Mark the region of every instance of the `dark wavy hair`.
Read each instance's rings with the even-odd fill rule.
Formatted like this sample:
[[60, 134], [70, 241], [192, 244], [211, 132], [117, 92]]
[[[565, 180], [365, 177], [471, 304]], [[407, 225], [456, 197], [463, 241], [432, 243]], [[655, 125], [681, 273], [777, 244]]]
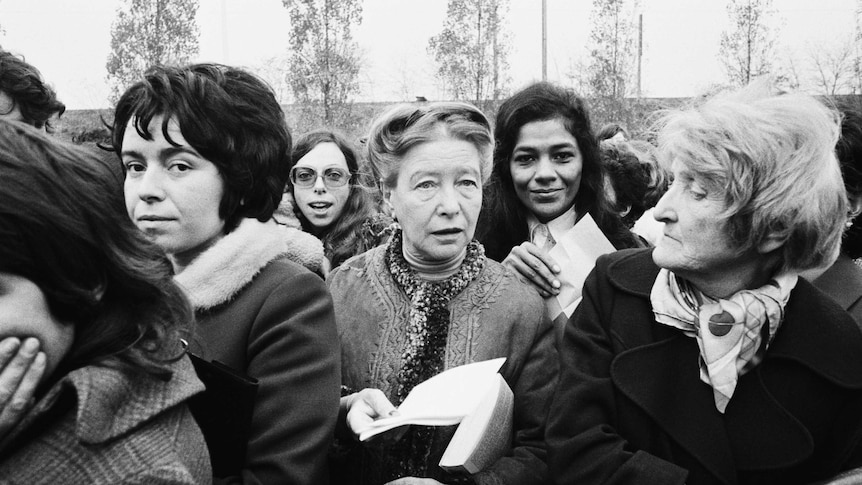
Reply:
[[531, 122], [560, 119], [566, 129], [577, 141], [583, 162], [580, 185], [575, 200], [575, 205], [580, 216], [589, 212], [613, 245], [619, 249], [638, 246], [637, 241], [610, 207], [604, 192], [604, 176], [597, 142], [591, 126], [589, 113], [585, 101], [571, 90], [546, 82], [539, 82], [522, 89], [503, 102], [498, 110], [494, 134], [496, 143], [491, 180], [487, 188], [485, 201], [477, 229], [479, 239], [485, 247], [487, 256], [501, 262], [509, 253], [513, 247], [529, 239], [527, 219], [528, 210], [519, 199], [515, 191], [510, 169], [510, 160], [518, 139], [521, 128]]
[[35, 127], [51, 132], [52, 128], [49, 119], [56, 114], [59, 118], [66, 109], [64, 104], [58, 100], [55, 91], [46, 84], [38, 70], [22, 58], [0, 48], [0, 90], [11, 98], [13, 105], [10, 110], [18, 107], [25, 121]]
[[647, 142], [638, 140], [630, 140], [608, 138], [600, 142], [600, 153], [603, 166], [615, 193], [614, 211], [618, 214], [626, 214], [621, 216], [623, 222], [629, 229], [649, 209], [655, 206], [668, 187], [668, 176], [656, 161], [655, 148]]
[[75, 327], [75, 337], [70, 351], [57, 368], [57, 375], [85, 366], [97, 364], [118, 365], [164, 377], [169, 376], [168, 363], [183, 355], [180, 339], [193, 320], [192, 310], [183, 293], [174, 283], [172, 267], [166, 256], [137, 229], [126, 213], [121, 179], [114, 168], [84, 149], [57, 141], [29, 126], [0, 119], [0, 270], [31, 280], [44, 293], [51, 312], [58, 320]]
[[[364, 182], [356, 152], [342, 134], [330, 130], [318, 130], [307, 133], [298, 139], [292, 153], [290, 168], [317, 146], [323, 143], [334, 143], [344, 156], [350, 173], [349, 194], [342, 212], [330, 226], [322, 230], [315, 227], [303, 214], [296, 203], [294, 203], [294, 212], [301, 224], [303, 230], [320, 238], [323, 242], [326, 255], [334, 268], [360, 251], [361, 239], [358, 232], [364, 222], [375, 214], [374, 201], [370, 194], [370, 187]], [[289, 179], [287, 185], [289, 193], [293, 194], [294, 188]]]
[[196, 64], [182, 67], [155, 66], [146, 72], [143, 79], [126, 90], [117, 103], [111, 128], [113, 149], [119, 157], [122, 151], [124, 132], [128, 124], [132, 122], [140, 137], [151, 140], [150, 125], [154, 118], [162, 116], [161, 130], [166, 140], [174, 144], [167, 132], [169, 120], [176, 120], [183, 136], [193, 148], [217, 167], [225, 185], [225, 192], [218, 213], [225, 221], [225, 233], [232, 232], [243, 218], [269, 219], [281, 200], [290, 170], [291, 136], [282, 111], [271, 88], [255, 75], [241, 69], [217, 64]]
[[[841, 135], [836, 146], [836, 154], [839, 160], [845, 188], [849, 198], [862, 198], [862, 108], [858, 105], [839, 105], [838, 107], [843, 115], [841, 126]], [[841, 247], [841, 251], [854, 260], [862, 256], [862, 218], [857, 215], [853, 219], [852, 224], [844, 233]]]

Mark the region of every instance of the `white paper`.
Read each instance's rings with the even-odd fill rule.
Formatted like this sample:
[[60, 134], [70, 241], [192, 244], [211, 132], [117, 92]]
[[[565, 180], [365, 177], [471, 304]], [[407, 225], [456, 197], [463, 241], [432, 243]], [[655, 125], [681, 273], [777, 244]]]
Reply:
[[561, 312], [565, 313], [567, 318], [571, 316], [580, 301], [582, 288], [586, 278], [593, 268], [599, 256], [610, 253], [616, 250], [598, 227], [590, 214], [585, 214], [575, 225], [556, 240], [556, 245], [549, 251], [549, 255], [554, 259], [561, 268], [561, 272], [557, 275], [557, 279], [561, 282], [560, 293], [554, 298], [546, 300], [550, 316], [554, 319]]
[[359, 431], [359, 439], [363, 441], [384, 431], [407, 424], [432, 425], [430, 426], [458, 424], [462, 419], [476, 408], [482, 398], [497, 381], [493, 378], [507, 358], [499, 358], [467, 364], [449, 369], [415, 386], [398, 408], [398, 416], [379, 419], [371, 423], [368, 428]]

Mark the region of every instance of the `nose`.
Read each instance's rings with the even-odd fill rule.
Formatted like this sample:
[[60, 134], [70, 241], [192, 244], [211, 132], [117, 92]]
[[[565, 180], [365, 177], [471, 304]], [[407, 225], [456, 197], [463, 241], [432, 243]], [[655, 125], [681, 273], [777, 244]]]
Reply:
[[460, 203], [457, 190], [453, 185], [446, 185], [438, 192], [437, 201], [437, 211], [439, 215], [446, 217], [453, 217], [460, 213]]
[[675, 210], [675, 202], [676, 192], [674, 189], [673, 184], [669, 189], [660, 199], [654, 208], [653, 215], [657, 221], [666, 223], [669, 222], [675, 222], [677, 219], [677, 214]]
[[557, 178], [557, 173], [550, 159], [547, 155], [543, 155], [538, 160], [536, 166], [536, 170], [533, 178], [538, 182], [543, 183], [547, 183], [551, 182]]
[[324, 178], [323, 174], [319, 174], [316, 178], [313, 187], [314, 192], [318, 194], [325, 193], [326, 191], [326, 187], [324, 182]]
[[154, 202], [164, 200], [165, 194], [163, 184], [163, 174], [151, 165], [149, 165], [140, 177], [137, 186], [138, 195], [140, 199], [146, 202]]

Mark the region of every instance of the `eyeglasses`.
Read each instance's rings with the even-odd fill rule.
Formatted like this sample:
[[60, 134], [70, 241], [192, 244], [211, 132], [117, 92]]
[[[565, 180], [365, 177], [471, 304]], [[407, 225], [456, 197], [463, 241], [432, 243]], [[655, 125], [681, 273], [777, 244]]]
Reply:
[[[314, 169], [310, 167], [304, 167], [294, 166], [290, 172], [290, 181], [295, 187], [310, 188], [314, 186], [320, 174]], [[323, 177], [324, 185], [329, 189], [345, 186], [350, 181], [350, 172], [337, 167], [330, 167], [323, 170]]]

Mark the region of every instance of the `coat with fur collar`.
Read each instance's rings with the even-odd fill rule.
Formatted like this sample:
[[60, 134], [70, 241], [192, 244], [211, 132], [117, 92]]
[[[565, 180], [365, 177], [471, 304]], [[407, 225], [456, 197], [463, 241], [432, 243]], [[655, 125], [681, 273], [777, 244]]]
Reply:
[[849, 315], [809, 283], [800, 278], [785, 308], [785, 320], [760, 364], [741, 377], [724, 415], [715, 410], [712, 388], [700, 381], [698, 365], [699, 352], [696, 340], [669, 326], [656, 323], [648, 296], [659, 270], [652, 260], [652, 250], [627, 250], [599, 258], [594, 271], [586, 281], [581, 304], [568, 323], [561, 346], [561, 376], [548, 418], [549, 467], [556, 484], [585, 483], [665, 485], [812, 483], [862, 463], [862, 333]]
[[[322, 247], [316, 239], [305, 233], [269, 222], [246, 219], [239, 226], [201, 254], [174, 279], [187, 291], [194, 306], [197, 319], [195, 334], [189, 348], [207, 360], [216, 360], [260, 381], [256, 400], [243, 476], [230, 478], [245, 483], [317, 484], [326, 482], [325, 462], [337, 417], [340, 392], [340, 355], [331, 298], [322, 279], [296, 263], [300, 259], [322, 261]], [[317, 244], [301, 246], [300, 237], [311, 237]]]

